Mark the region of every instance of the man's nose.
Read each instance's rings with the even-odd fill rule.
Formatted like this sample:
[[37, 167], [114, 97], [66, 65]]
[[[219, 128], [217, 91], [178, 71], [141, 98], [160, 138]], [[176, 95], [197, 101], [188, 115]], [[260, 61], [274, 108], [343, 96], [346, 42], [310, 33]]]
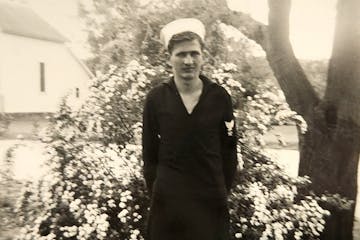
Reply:
[[193, 64], [193, 59], [191, 55], [189, 54], [187, 54], [184, 60], [184, 63], [187, 64]]

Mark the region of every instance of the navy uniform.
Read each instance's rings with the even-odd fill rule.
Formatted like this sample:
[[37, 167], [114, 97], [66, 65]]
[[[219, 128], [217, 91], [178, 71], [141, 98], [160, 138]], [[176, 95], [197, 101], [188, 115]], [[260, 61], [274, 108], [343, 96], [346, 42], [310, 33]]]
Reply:
[[144, 175], [147, 187], [151, 197], [151, 204], [148, 225], [148, 239], [155, 240], [224, 240], [229, 239], [229, 217], [227, 205], [227, 197], [233, 181], [237, 165], [236, 140], [236, 129], [231, 98], [224, 88], [213, 82], [204, 76], [199, 76], [203, 83], [203, 89], [198, 102], [192, 112], [188, 113], [174, 82], [172, 78], [151, 90], [146, 97], [143, 115], [143, 149]]

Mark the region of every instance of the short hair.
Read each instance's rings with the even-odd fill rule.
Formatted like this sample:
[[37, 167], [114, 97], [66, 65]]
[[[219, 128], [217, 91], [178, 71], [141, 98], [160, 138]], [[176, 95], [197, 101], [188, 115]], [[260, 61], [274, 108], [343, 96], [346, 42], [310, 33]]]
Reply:
[[183, 32], [173, 35], [169, 41], [168, 46], [168, 52], [171, 54], [174, 48], [175, 44], [186, 41], [190, 41], [197, 40], [200, 44], [201, 50], [203, 50], [205, 45], [204, 44], [204, 43], [199, 35], [195, 33], [190, 31], [185, 31], [187, 32]]

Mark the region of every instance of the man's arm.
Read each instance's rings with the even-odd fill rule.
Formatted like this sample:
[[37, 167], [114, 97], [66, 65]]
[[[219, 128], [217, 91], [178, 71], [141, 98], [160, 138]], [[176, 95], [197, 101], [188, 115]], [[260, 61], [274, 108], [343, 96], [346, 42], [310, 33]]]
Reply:
[[237, 135], [235, 117], [234, 119], [232, 103], [230, 95], [226, 92], [225, 112], [222, 125], [221, 138], [222, 142], [221, 144], [223, 164], [223, 170], [225, 181], [227, 191], [229, 192], [232, 186], [234, 179], [238, 163], [237, 156]]
[[148, 191], [151, 196], [152, 192], [152, 188], [156, 177], [156, 171], [158, 160], [158, 156], [159, 142], [157, 122], [154, 109], [152, 105], [152, 101], [150, 96], [148, 95], [145, 101], [143, 113], [143, 121], [142, 142], [143, 164], [143, 171], [146, 184]]

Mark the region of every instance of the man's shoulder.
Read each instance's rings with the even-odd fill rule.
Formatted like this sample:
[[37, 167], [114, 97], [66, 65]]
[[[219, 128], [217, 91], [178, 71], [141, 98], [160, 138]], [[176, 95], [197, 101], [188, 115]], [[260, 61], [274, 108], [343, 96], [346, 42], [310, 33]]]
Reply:
[[219, 83], [212, 81], [211, 87], [212, 91], [213, 91], [218, 95], [220, 95], [226, 97], [230, 96], [227, 90], [222, 86]]
[[168, 81], [164, 81], [156, 85], [151, 89], [150, 90], [147, 94], [147, 98], [152, 98], [150, 99], [160, 97], [164, 92], [168, 90]]
[[226, 89], [218, 83], [215, 81], [203, 75], [201, 75], [201, 79], [205, 81], [205, 83], [209, 84], [211, 90], [221, 94], [223, 94], [227, 95], [228, 93]]

